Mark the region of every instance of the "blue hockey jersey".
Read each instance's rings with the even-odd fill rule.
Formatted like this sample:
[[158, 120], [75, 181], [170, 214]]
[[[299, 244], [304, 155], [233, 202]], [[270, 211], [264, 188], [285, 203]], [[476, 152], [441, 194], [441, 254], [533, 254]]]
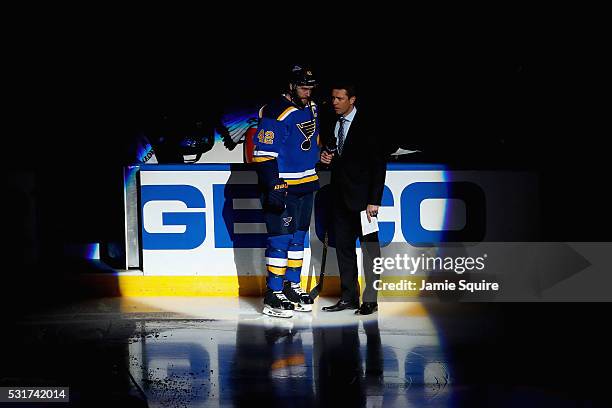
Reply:
[[259, 124], [254, 137], [254, 145], [253, 162], [260, 163], [275, 160], [278, 167], [278, 176], [288, 184], [289, 191], [300, 192], [310, 192], [319, 188], [318, 177], [315, 170], [315, 165], [319, 160], [319, 122], [316, 104], [301, 108], [289, 101], [283, 96], [273, 103], [263, 106], [259, 112]]

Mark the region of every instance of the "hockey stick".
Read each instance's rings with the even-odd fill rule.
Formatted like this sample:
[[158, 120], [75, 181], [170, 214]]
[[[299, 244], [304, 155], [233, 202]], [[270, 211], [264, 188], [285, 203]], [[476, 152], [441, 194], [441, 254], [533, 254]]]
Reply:
[[316, 286], [312, 289], [309, 295], [313, 301], [317, 298], [323, 289], [323, 285], [325, 273], [326, 261], [328, 246], [328, 233], [326, 230], [324, 238], [324, 243], [321, 262], [321, 268], [318, 282]]
[[[324, 243], [321, 262], [321, 269], [318, 283], [311, 291], [309, 294], [313, 301], [318, 297], [321, 292], [323, 288], [323, 283], [325, 275], [326, 260], [328, 247], [328, 234], [329, 222], [327, 222], [325, 234], [324, 239]], [[333, 155], [337, 152], [337, 146], [335, 138], [330, 139], [326, 145], [325, 150]], [[322, 167], [329, 169], [331, 165], [325, 165], [321, 162]], [[311, 109], [314, 109], [312, 105], [311, 104]], [[313, 111], [314, 116], [314, 110]]]

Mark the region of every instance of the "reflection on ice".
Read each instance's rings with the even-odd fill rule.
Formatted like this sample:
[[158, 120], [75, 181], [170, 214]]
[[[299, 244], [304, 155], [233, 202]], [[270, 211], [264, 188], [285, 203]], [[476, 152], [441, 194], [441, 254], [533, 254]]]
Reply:
[[257, 399], [263, 404], [289, 400], [296, 401], [293, 405], [308, 406], [323, 404], [404, 406], [429, 402], [444, 406], [449, 402], [451, 374], [435, 328], [422, 307], [416, 303], [383, 303], [378, 315], [356, 317], [351, 311], [329, 313], [320, 311], [321, 306], [333, 303], [335, 299], [320, 299], [314, 313], [297, 313], [293, 319], [279, 319], [260, 315], [260, 299], [191, 299], [187, 300], [142, 298], [137, 301], [172, 313], [172, 319], [139, 321], [133, 341], [129, 346], [130, 370], [135, 380], [142, 388], [151, 406], [164, 406], [172, 403], [189, 401], [188, 406], [220, 406], [249, 404]]

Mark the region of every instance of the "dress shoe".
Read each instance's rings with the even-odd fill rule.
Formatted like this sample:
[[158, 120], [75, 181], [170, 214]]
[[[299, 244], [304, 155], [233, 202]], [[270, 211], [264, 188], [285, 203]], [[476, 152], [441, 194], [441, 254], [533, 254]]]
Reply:
[[358, 309], [358, 306], [359, 307], [357, 303], [340, 300], [335, 305], [323, 307], [322, 310], [324, 311], [328, 311], [332, 312], [339, 311], [347, 309]]
[[355, 313], [355, 314], [366, 315], [372, 314], [373, 312], [377, 311], [379, 305], [375, 302], [364, 302]]

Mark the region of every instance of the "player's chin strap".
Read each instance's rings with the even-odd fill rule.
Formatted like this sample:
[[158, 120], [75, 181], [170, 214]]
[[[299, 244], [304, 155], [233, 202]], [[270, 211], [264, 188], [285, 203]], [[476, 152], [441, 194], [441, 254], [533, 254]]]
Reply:
[[309, 98], [308, 103], [307, 105], [303, 104], [301, 99], [298, 97], [297, 92], [297, 84], [290, 84], [290, 92], [287, 94], [291, 100], [292, 103], [302, 109], [306, 107], [309, 107], [313, 118], [316, 117], [315, 110], [314, 111], [313, 97]]
[[297, 85], [295, 84], [291, 84], [290, 87], [289, 97], [290, 97], [292, 103], [297, 106], [301, 109], [305, 107], [300, 98], [298, 97], [297, 92]]

